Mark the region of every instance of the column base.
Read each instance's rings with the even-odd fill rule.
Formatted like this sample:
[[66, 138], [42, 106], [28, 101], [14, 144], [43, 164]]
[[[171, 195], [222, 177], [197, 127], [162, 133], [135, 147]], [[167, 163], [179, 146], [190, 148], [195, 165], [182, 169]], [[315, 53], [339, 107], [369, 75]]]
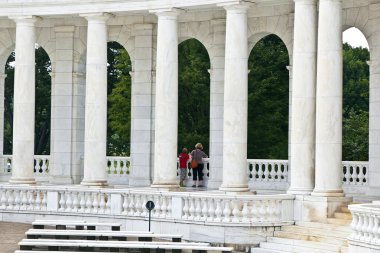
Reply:
[[314, 190], [311, 194], [312, 196], [329, 197], [344, 197], [345, 195], [343, 191], [344, 190], [322, 190], [314, 189]]
[[251, 190], [249, 189], [247, 184], [242, 184], [240, 185], [221, 185], [219, 189], [220, 191], [231, 192], [248, 192]]
[[36, 184], [36, 180], [34, 178], [30, 178], [16, 177], [12, 177], [9, 181], [9, 183], [14, 184]]
[[310, 195], [313, 191], [313, 189], [311, 188], [290, 188], [287, 190], [287, 194], [300, 195]]
[[327, 222], [327, 219], [333, 217], [335, 212], [339, 210], [340, 207], [345, 206], [352, 202], [352, 197], [328, 197], [324, 196], [302, 195], [296, 195], [294, 202], [294, 218], [296, 221], [319, 222]]
[[83, 180], [81, 183], [81, 185], [85, 186], [89, 186], [104, 187], [108, 186], [107, 180], [90, 180], [92, 181]]

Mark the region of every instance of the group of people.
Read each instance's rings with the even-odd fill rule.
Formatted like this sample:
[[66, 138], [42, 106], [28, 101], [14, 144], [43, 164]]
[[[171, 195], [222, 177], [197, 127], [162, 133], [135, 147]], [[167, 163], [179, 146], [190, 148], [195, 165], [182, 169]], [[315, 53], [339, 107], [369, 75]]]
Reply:
[[179, 154], [178, 159], [179, 157], [180, 179], [180, 186], [183, 187], [186, 176], [188, 164], [189, 160], [190, 161], [192, 162], [190, 163], [193, 173], [193, 183], [192, 187], [204, 187], [203, 180], [203, 171], [204, 167], [203, 158], [207, 158], [208, 156], [202, 151], [203, 147], [201, 143], [197, 143], [194, 150], [192, 150], [189, 156], [187, 149], [183, 148], [181, 153]]

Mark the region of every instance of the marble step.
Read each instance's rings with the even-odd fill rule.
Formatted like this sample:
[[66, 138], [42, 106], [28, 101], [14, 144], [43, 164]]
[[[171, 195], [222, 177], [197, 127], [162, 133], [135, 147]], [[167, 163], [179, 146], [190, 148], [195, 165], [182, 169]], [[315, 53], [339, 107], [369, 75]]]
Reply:
[[328, 218], [327, 221], [327, 223], [332, 224], [340, 225], [344, 226], [345, 225], [349, 226], [351, 224], [352, 220], [343, 219], [333, 218]]
[[341, 230], [336, 228], [329, 228], [323, 227], [319, 228], [309, 227], [300, 226], [294, 225], [296, 226], [283, 226], [280, 231], [285, 231], [289, 233], [305, 234], [317, 236], [331, 236], [340, 238], [344, 238], [348, 237], [350, 233], [350, 229], [345, 230]]
[[340, 253], [340, 247], [335, 245], [327, 244], [320, 243], [307, 241], [288, 239], [272, 237], [269, 237], [267, 242], [260, 243], [260, 247], [264, 249], [276, 250], [281, 252], [304, 253]]
[[310, 228], [314, 228], [326, 230], [336, 231], [351, 232], [350, 224], [346, 225], [333, 224], [316, 222], [297, 222], [296, 225], [298, 226]]
[[273, 235], [277, 238], [283, 238], [296, 240], [308, 242], [313, 242], [325, 244], [331, 244], [335, 245], [339, 247], [343, 245], [347, 245], [347, 241], [346, 241], [345, 237], [341, 238], [337, 237], [334, 237], [330, 235], [323, 236], [321, 235], [316, 235], [296, 233], [285, 231], [275, 231]]
[[352, 218], [352, 214], [351, 213], [341, 212], [335, 212], [334, 215], [335, 218], [342, 219], [350, 220], [351, 222]]

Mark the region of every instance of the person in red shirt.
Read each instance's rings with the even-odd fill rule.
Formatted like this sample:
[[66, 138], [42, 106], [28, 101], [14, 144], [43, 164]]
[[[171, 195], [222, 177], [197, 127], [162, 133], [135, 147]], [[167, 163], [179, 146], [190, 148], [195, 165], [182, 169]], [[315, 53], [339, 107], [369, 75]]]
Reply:
[[184, 148], [182, 149], [182, 153], [180, 153], [178, 157], [179, 159], [180, 178], [180, 187], [183, 187], [184, 185], [184, 180], [186, 179], [187, 167], [188, 162], [190, 158], [190, 157], [186, 148]]

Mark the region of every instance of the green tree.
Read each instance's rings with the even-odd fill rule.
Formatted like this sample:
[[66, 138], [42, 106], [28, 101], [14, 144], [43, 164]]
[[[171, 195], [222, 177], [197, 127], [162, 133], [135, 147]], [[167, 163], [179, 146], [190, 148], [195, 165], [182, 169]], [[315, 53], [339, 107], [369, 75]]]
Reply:
[[179, 73], [178, 118], [178, 152], [184, 147], [191, 149], [193, 149], [195, 144], [199, 142], [203, 144], [204, 150], [207, 154], [209, 151], [209, 133], [210, 101], [210, 79], [208, 71], [210, 68], [210, 60], [206, 49], [197, 39], [190, 39], [181, 43], [178, 47]]
[[248, 96], [248, 158], [255, 159], [287, 159], [288, 155], [288, 125], [289, 91], [289, 73], [286, 67], [289, 65], [289, 60], [287, 48], [280, 38], [275, 35], [269, 35], [259, 41], [252, 50], [249, 57], [248, 64], [250, 71], [249, 75]]
[[130, 156], [130, 142], [131, 120], [131, 78], [129, 73], [132, 69], [131, 60], [126, 50], [117, 42], [108, 42], [108, 97], [107, 114], [108, 118], [107, 131], [107, 155], [120, 156]]
[[346, 43], [343, 46], [343, 155], [342, 159], [352, 161], [368, 161], [368, 131], [369, 93], [369, 67], [367, 63], [369, 59], [369, 53], [368, 49], [360, 47], [354, 48]]

